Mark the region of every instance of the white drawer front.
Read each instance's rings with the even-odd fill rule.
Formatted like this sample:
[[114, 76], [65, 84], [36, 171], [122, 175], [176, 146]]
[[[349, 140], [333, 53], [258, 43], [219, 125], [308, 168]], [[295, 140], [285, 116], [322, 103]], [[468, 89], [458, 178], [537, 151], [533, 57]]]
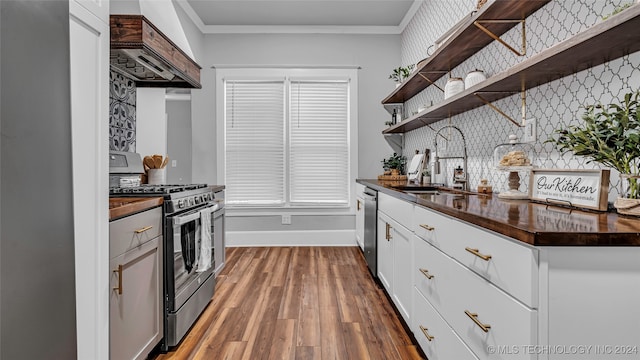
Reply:
[[439, 240], [441, 231], [446, 237], [447, 231], [442, 231], [450, 225], [446, 222], [449, 220], [433, 211], [428, 210], [419, 206], [414, 206], [414, 218], [413, 222], [414, 226], [414, 233], [418, 236], [426, 240], [433, 245], [439, 248], [442, 247]]
[[400, 200], [378, 191], [378, 210], [382, 211], [396, 221], [409, 229], [413, 229], [413, 204], [406, 201]]
[[423, 351], [429, 360], [479, 360], [446, 323], [437, 312], [422, 295], [420, 290], [414, 289], [414, 320], [412, 328], [414, 335]]
[[364, 193], [365, 187], [365, 186], [359, 183], [355, 183], [355, 195], [356, 197], [360, 196], [361, 198], [363, 191]]
[[156, 208], [116, 220], [109, 223], [110, 255], [111, 259], [143, 244], [162, 234], [163, 229], [162, 218], [162, 207]]
[[449, 300], [447, 297], [453, 296], [452, 290], [456, 285], [448, 268], [451, 265], [447, 263], [452, 261], [443, 254], [420, 237], [414, 236], [414, 266], [413, 277], [415, 281], [415, 288], [425, 296], [437, 310], [442, 312], [443, 307]]
[[538, 251], [531, 247], [517, 243], [512, 240], [422, 208], [415, 207], [414, 232], [476, 273], [531, 307], [538, 308]]
[[[456, 294], [450, 298], [448, 303], [444, 307], [443, 315], [456, 332], [479, 358], [491, 360], [504, 359], [514, 360], [519, 359], [535, 360], [537, 355], [524, 351], [523, 345], [537, 345], [537, 311], [530, 309], [455, 261], [451, 261], [450, 272], [455, 285]], [[504, 352], [513, 347], [517, 346], [517, 350], [508, 354]], [[493, 351], [489, 349], [502, 349], [502, 351]], [[481, 328], [486, 325], [486, 332]]]

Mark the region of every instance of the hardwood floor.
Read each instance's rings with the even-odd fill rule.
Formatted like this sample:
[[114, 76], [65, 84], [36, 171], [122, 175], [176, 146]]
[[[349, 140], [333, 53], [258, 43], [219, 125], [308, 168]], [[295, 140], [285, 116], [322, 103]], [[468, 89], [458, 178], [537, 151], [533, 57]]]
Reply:
[[218, 278], [214, 298], [181, 344], [169, 353], [156, 355], [155, 360], [178, 359], [323, 359], [423, 359], [402, 325], [383, 290], [376, 285], [370, 275], [360, 250], [356, 247], [270, 247], [266, 248], [227, 248], [227, 265]]

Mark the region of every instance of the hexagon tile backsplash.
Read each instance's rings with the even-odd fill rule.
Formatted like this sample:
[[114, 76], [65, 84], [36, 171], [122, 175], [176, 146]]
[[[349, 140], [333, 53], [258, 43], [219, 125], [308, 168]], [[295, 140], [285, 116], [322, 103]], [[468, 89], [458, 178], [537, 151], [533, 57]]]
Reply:
[[[584, 112], [583, 106], [599, 102], [605, 103], [614, 102], [626, 93], [640, 88], [640, 51], [526, 91], [526, 117], [537, 119], [537, 139], [533, 145], [535, 157], [533, 161], [534, 166], [548, 168], [572, 168], [585, 169], [598, 168], [598, 164], [588, 163], [585, 158], [560, 155], [551, 144], [545, 142], [555, 129], [577, 123]], [[502, 45], [494, 41], [451, 71], [451, 76], [462, 77], [474, 69], [482, 69], [489, 76], [502, 72], [537, 53], [582, 31], [601, 21], [603, 16], [612, 12], [615, 7], [629, 1], [622, 0], [604, 1], [552, 1], [526, 19], [527, 54], [521, 58], [515, 55]], [[416, 130], [406, 133], [404, 155], [410, 158], [416, 150], [434, 149], [434, 136], [438, 129], [449, 124], [459, 127], [465, 136], [468, 155], [468, 172], [470, 189], [475, 189], [481, 178], [486, 178], [496, 191], [507, 191], [507, 173], [496, 170], [492, 162], [493, 150], [496, 145], [508, 142], [508, 134], [515, 134], [521, 139], [524, 131], [488, 107], [484, 106]], [[476, 8], [477, 1], [432, 0], [424, 2], [402, 35], [402, 65], [416, 63], [427, 56], [427, 50], [441, 35]], [[436, 103], [443, 100], [443, 92], [432, 86], [405, 103], [405, 117], [414, 113], [423, 104]], [[520, 119], [521, 105], [520, 93], [493, 103], [516, 119]], [[501, 37], [508, 43], [519, 45], [521, 36], [520, 27], [516, 26]], [[619, 177], [612, 169], [609, 200], [613, 201], [618, 195]], [[446, 181], [452, 174], [453, 168], [462, 163], [455, 160], [448, 160], [443, 167]], [[522, 178], [520, 190], [527, 191], [528, 178], [526, 174], [521, 174]], [[436, 82], [444, 89], [447, 75]]]

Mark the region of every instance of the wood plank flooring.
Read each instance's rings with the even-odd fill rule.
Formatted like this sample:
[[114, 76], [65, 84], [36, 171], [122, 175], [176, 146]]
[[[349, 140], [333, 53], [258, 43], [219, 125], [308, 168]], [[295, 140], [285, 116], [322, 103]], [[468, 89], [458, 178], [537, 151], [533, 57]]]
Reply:
[[266, 247], [262, 248], [227, 248], [227, 264], [217, 280], [214, 298], [181, 344], [168, 353], [151, 355], [154, 360], [181, 359], [301, 359], [319, 360], [332, 359], [423, 359], [404, 328], [383, 290], [376, 285], [369, 273], [360, 250], [356, 247]]

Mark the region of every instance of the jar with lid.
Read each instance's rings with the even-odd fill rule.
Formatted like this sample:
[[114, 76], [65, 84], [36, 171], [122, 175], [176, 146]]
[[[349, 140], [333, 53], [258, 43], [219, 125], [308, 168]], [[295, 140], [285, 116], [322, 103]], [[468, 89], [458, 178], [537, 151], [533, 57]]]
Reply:
[[508, 199], [526, 199], [529, 197], [527, 193], [519, 191], [520, 183], [520, 179], [519, 172], [524, 171], [529, 171], [532, 167], [532, 148], [530, 144], [517, 142], [517, 135], [509, 135], [509, 144], [501, 144], [495, 147], [493, 159], [496, 169], [509, 173], [508, 180], [508, 184], [509, 190], [499, 193], [497, 197]]
[[509, 144], [501, 144], [496, 146], [494, 150], [494, 155], [493, 157], [496, 168], [503, 170], [508, 170], [513, 167], [516, 168], [522, 167], [523, 168], [531, 168], [531, 145], [526, 143], [521, 143], [517, 142], [517, 135], [509, 135]]
[[484, 72], [481, 70], [475, 69], [467, 74], [464, 81], [465, 85], [465, 89], [468, 89], [477, 84], [485, 80], [486, 80], [486, 76]]
[[448, 80], [444, 90], [444, 99], [446, 99], [459, 93], [463, 92], [465, 89], [465, 85], [463, 79], [460, 77], [452, 77], [448, 79]]

